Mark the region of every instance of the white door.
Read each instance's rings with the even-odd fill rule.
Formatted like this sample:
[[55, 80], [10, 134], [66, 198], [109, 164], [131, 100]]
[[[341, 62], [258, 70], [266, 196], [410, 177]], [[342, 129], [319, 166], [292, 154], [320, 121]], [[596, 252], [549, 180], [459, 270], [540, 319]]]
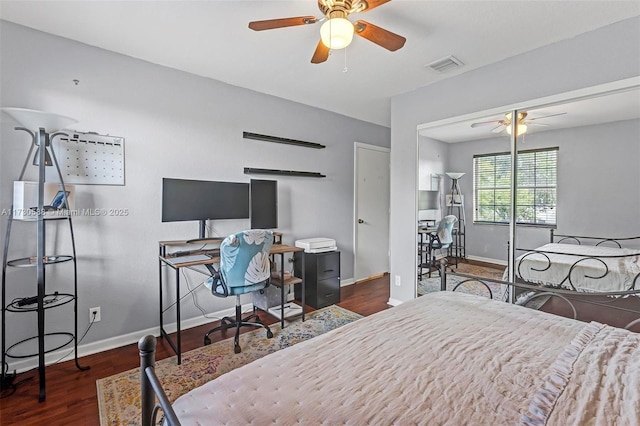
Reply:
[[390, 199], [390, 149], [359, 143], [355, 143], [355, 181], [354, 186], [355, 200], [354, 207], [355, 231], [354, 240], [355, 254], [354, 277], [356, 281], [384, 273], [389, 271], [389, 221]]

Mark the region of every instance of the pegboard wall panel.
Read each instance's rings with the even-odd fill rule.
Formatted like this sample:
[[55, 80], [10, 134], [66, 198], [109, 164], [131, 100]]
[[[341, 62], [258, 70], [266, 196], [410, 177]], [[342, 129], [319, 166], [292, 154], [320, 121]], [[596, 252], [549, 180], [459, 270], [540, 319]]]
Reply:
[[55, 152], [63, 178], [65, 183], [74, 184], [117, 185], [125, 185], [125, 171], [124, 138], [115, 136], [106, 136], [90, 133], [73, 132], [66, 136], [60, 136], [55, 139], [54, 146]]

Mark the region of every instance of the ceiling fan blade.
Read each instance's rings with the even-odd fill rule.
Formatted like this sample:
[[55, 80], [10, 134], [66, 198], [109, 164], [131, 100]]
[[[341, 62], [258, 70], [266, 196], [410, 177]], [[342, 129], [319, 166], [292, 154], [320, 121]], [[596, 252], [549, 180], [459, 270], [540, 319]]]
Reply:
[[361, 0], [361, 4], [363, 4], [364, 8], [363, 6], [362, 12], [366, 11], [371, 10], [388, 2], [392, 0]]
[[250, 22], [248, 26], [251, 30], [258, 31], [287, 27], [303, 25], [316, 23], [319, 20], [313, 16], [303, 16], [301, 17], [296, 17], [276, 19], [269, 20], [255, 21]]
[[539, 123], [531, 122], [527, 121], [523, 124], [529, 125], [542, 126], [549, 126], [549, 124]]
[[499, 133], [503, 132], [506, 128], [506, 125], [501, 123], [498, 126], [491, 130], [494, 133]]
[[557, 113], [544, 116], [537, 117], [533, 118], [528, 118], [527, 121], [531, 121], [545, 118], [562, 115], [568, 114], [565, 112], [561, 112], [563, 113]]
[[310, 62], [315, 64], [325, 62], [328, 58], [330, 50], [329, 48], [325, 46], [323, 42], [320, 40], [315, 51], [311, 60], [312, 61]]
[[406, 38], [384, 29], [376, 26], [365, 21], [359, 20], [354, 25], [355, 33], [362, 37], [367, 39], [378, 45], [391, 51], [395, 51], [403, 47], [406, 41]]
[[490, 125], [496, 124], [500, 124], [500, 121], [496, 120], [492, 120], [494, 121], [490, 121], [473, 123], [471, 125], [472, 128], [480, 127]]

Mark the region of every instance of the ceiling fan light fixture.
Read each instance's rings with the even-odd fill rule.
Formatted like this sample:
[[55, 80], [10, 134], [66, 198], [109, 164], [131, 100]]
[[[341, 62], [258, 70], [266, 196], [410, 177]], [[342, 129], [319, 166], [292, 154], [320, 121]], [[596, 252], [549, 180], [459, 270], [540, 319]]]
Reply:
[[[518, 115], [518, 122], [520, 122], [526, 118], [528, 114], [527, 112], [519, 112]], [[508, 122], [511, 122], [513, 114], [510, 112], [508, 113], [506, 113], [505, 116]]]
[[347, 18], [335, 17], [337, 18], [332, 18], [323, 23], [320, 30], [321, 38], [323, 44], [330, 49], [336, 50], [345, 48], [351, 43], [354, 33], [354, 26]]
[[[517, 131], [516, 136], [519, 136], [527, 132], [527, 125], [522, 123], [518, 123], [517, 126]], [[512, 134], [512, 131], [511, 126], [507, 126], [506, 128], [506, 132], [510, 135]]]

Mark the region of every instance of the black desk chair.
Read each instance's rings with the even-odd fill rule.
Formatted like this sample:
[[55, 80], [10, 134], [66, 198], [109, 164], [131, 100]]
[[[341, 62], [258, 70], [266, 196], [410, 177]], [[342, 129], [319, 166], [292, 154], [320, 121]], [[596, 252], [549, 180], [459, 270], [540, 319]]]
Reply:
[[429, 277], [431, 277], [431, 267], [435, 268], [439, 270], [439, 266], [436, 262], [435, 250], [439, 250], [442, 254], [442, 249], [448, 249], [453, 242], [453, 227], [458, 220], [456, 216], [452, 215], [447, 215], [439, 223], [436, 231], [428, 234], [428, 240], [425, 248], [427, 252], [427, 264], [422, 264], [421, 266], [429, 268]]

